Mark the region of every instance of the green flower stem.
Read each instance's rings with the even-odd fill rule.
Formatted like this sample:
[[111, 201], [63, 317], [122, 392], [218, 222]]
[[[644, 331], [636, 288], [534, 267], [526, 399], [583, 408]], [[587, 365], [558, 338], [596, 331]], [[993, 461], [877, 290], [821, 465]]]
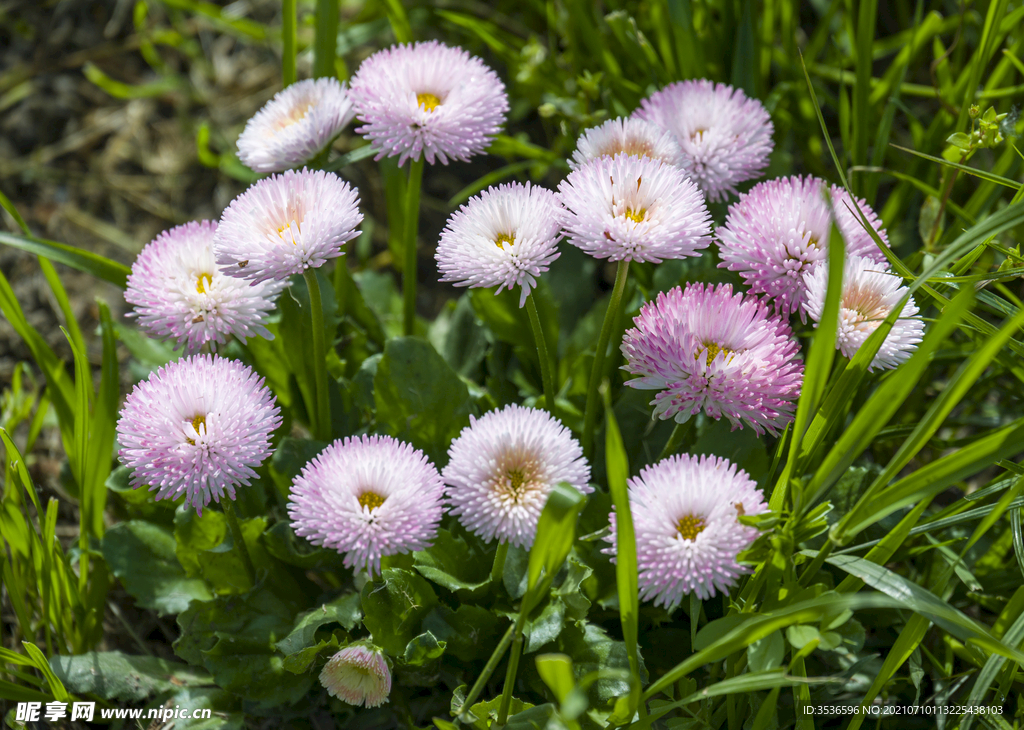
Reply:
[[[468, 711], [480, 695], [486, 683], [496, 668], [508, 647], [512, 643], [515, 625], [509, 627], [499, 644], [496, 648], [465, 699], [463, 706], [464, 710]], [[462, 718], [460, 712], [460, 721], [467, 722]]]
[[296, 28], [296, 0], [282, 0], [282, 38], [283, 42], [282, 65], [282, 80], [285, 87], [297, 81], [296, 62], [297, 33]]
[[541, 371], [546, 408], [555, 418], [555, 391], [550, 357], [548, 353], [546, 341], [532, 291], [526, 299], [526, 305], [537, 349]]
[[418, 158], [411, 161], [407, 186], [404, 214], [404, 230], [405, 260], [403, 268], [404, 333], [408, 337], [414, 333], [416, 302], [417, 272], [417, 241], [420, 193], [424, 166], [424, 159], [422, 155]]
[[600, 334], [588, 386], [582, 438], [582, 446], [585, 454], [590, 459], [592, 452], [594, 431], [599, 409], [598, 388], [603, 378], [607, 347], [621, 302], [628, 273], [629, 261], [618, 261], [615, 282]]
[[307, 268], [303, 275], [308, 288], [311, 314], [314, 378], [315, 386], [315, 406], [310, 416], [315, 437], [323, 441], [329, 441], [331, 433], [331, 414], [326, 365], [325, 328], [320, 288], [314, 268]]
[[495, 727], [503, 727], [507, 721], [520, 658], [523, 646], [522, 624], [526, 622], [521, 620], [525, 613], [521, 613], [520, 618], [515, 627], [515, 634], [512, 644], [512, 649], [503, 690], [501, 702]]
[[676, 423], [668, 441], [667, 441], [658, 458], [659, 461], [664, 459], [676, 453], [689, 436], [696, 419], [692, 417], [683, 423]]
[[228, 526], [231, 533], [233, 542], [237, 548], [241, 551], [247, 574], [252, 585], [256, 586], [256, 575], [253, 563], [242, 533], [239, 522], [234, 509], [233, 502], [230, 498], [225, 497], [221, 502]]
[[313, 78], [328, 77], [336, 77], [335, 65], [339, 19], [339, 0], [316, 0], [313, 74]]
[[491, 574], [491, 583], [497, 583], [501, 581], [509, 547], [509, 542], [499, 542], [492, 567]]

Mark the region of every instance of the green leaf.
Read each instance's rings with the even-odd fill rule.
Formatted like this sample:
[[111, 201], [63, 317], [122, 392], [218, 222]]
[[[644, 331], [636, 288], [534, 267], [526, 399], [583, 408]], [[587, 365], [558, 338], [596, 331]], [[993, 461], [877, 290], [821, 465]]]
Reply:
[[281, 562], [307, 570], [344, 570], [343, 558], [336, 550], [324, 548], [311, 548], [306, 540], [296, 537], [287, 521], [283, 521], [275, 524], [271, 529], [264, 532], [260, 537], [260, 542], [270, 555]]
[[[933, 399], [924, 415], [890, 460], [883, 471], [868, 488], [855, 507], [863, 510], [932, 438], [955, 407], [970, 390], [978, 379], [1024, 321], [1024, 311], [1009, 319], [994, 336], [990, 337], [963, 362], [937, 397]], [[960, 296], [943, 315], [942, 322], [949, 318], [948, 326], [950, 330], [958, 320], [954, 307]], [[917, 381], [917, 377], [912, 377], [899, 389], [907, 392]], [[921, 347], [935, 348], [940, 343], [929, 341], [927, 337]], [[923, 363], [914, 371], [918, 377], [923, 370]], [[962, 297], [970, 297], [970, 287]], [[846, 535], [836, 533], [842, 539], [847, 539]], [[889, 397], [896, 397], [889, 393], [885, 393]]]
[[97, 254], [68, 245], [42, 239], [4, 232], [0, 232], [0, 243], [59, 262], [108, 282], [122, 289], [127, 287], [127, 276], [132, 272], [128, 267]]
[[485, 358], [490, 345], [487, 330], [477, 319], [468, 296], [462, 296], [452, 308], [450, 303], [450, 316], [440, 315], [431, 327], [431, 341], [449, 364], [460, 376], [472, 378]]
[[[519, 308], [519, 291], [504, 290], [498, 294], [489, 289], [472, 289], [469, 294], [474, 311], [497, 339], [525, 348], [535, 358], [535, 343], [525, 308]], [[557, 352], [558, 330], [558, 308], [548, 287], [541, 282], [532, 292], [545, 333], [545, 338], [550, 352]]]
[[24, 640], [22, 644], [28, 655], [33, 659], [34, 665], [43, 675], [51, 692], [56, 700], [62, 702], [67, 702], [69, 698], [68, 692], [64, 685], [54, 672], [42, 651], [34, 644]]
[[[563, 629], [558, 641], [558, 649], [572, 659], [575, 676], [578, 681], [593, 672], [601, 670], [602, 676], [594, 683], [591, 694], [600, 704], [629, 693], [631, 688], [627, 679], [630, 665], [625, 643], [610, 638], [604, 629], [591, 623], [575, 624], [571, 623]], [[640, 659], [641, 680], [646, 681], [646, 671]], [[604, 670], [622, 670], [621, 676], [610, 675]]]
[[[527, 573], [527, 593], [522, 602], [521, 611], [527, 616], [542, 597], [545, 585], [549, 585], [567, 557], [575, 537], [576, 521], [585, 501], [583, 495], [569, 484], [563, 482], [556, 485], [550, 493], [540, 516], [534, 542], [529, 554]], [[539, 581], [543, 573], [544, 581]]]
[[96, 695], [106, 700], [124, 703], [138, 703], [155, 694], [176, 691], [183, 687], [210, 685], [213, 680], [206, 670], [192, 667], [182, 663], [149, 656], [134, 656], [116, 652], [93, 652], [72, 656], [55, 656], [50, 659], [50, 664], [58, 678], [74, 693], [80, 695]]
[[559, 704], [563, 703], [575, 687], [575, 680], [571, 658], [565, 654], [545, 654], [539, 656], [535, 659], [538, 674], [555, 696]]
[[431, 547], [413, 554], [414, 566], [418, 572], [431, 581], [453, 592], [457, 592], [461, 600], [478, 598], [487, 591], [490, 581], [489, 571], [481, 556], [472, 551], [464, 539], [442, 528], [438, 532]]
[[540, 614], [531, 620], [527, 620], [523, 626], [523, 633], [525, 640], [523, 653], [528, 654], [536, 651], [558, 638], [565, 623], [566, 612], [564, 603], [559, 600], [551, 600], [544, 607]]
[[[190, 577], [201, 576], [215, 593], [243, 593], [253, 588], [248, 579], [243, 552], [232, 543], [224, 514], [207, 508], [201, 517], [192, 509], [183, 505], [177, 511], [175, 517], [176, 556]], [[266, 527], [266, 518], [257, 517], [240, 521], [241, 531], [254, 566], [259, 571], [271, 568], [271, 560], [259, 540]]]
[[751, 672], [771, 671], [781, 667], [785, 657], [785, 643], [781, 631], [775, 632], [764, 638], [754, 642], [747, 647], [748, 666]]
[[[557, 709], [554, 704], [548, 703], [533, 707], [526, 707], [527, 703], [522, 703], [525, 709], [508, 718], [508, 723], [504, 726], [504, 730], [562, 730], [566, 727], [558, 718]], [[519, 701], [513, 699], [513, 703]], [[496, 711], [494, 717], [496, 718]]]
[[405, 663], [414, 666], [422, 666], [438, 659], [444, 654], [447, 642], [439, 641], [431, 632], [427, 631], [411, 639], [406, 646], [403, 656]]
[[[637, 547], [627, 485], [629, 466], [622, 439], [611, 404], [609, 389], [605, 386], [602, 390], [605, 410], [606, 428], [606, 466], [608, 483], [614, 506], [614, 517], [616, 525], [616, 582], [621, 624], [631, 672], [639, 677], [638, 640], [638, 626], [639, 616]], [[635, 689], [621, 707], [617, 707], [612, 720], [617, 723], [627, 723], [633, 716], [639, 701], [640, 682], [635, 682]]]
[[142, 521], [130, 521], [117, 524], [107, 530], [102, 542], [102, 552], [111, 572], [120, 579], [125, 588], [138, 602], [140, 606], [165, 614], [178, 613], [187, 609], [192, 600], [207, 601], [213, 596], [202, 579], [188, 577], [175, 555], [176, 542], [170, 531], [151, 523]]
[[488, 655], [499, 640], [501, 635], [501, 620], [490, 610], [470, 604], [461, 604], [455, 612], [446, 606], [439, 604], [426, 615], [422, 623], [423, 629], [431, 632], [438, 640], [446, 642], [448, 654], [463, 662], [470, 662]]
[[360, 597], [358, 593], [348, 593], [307, 612], [298, 618], [292, 631], [283, 639], [275, 644], [275, 648], [287, 656], [316, 644], [316, 632], [326, 625], [336, 623], [344, 627], [346, 631], [352, 631], [361, 621]]
[[844, 610], [854, 610], [902, 607], [899, 602], [885, 595], [875, 593], [869, 594], [843, 595], [828, 593], [809, 600], [799, 602], [764, 613], [746, 613], [727, 617], [733, 620], [733, 625], [714, 637], [713, 641], [702, 641], [699, 633], [697, 645], [703, 647], [665, 673], [644, 692], [644, 698], [649, 698], [665, 690], [677, 681], [699, 668], [724, 658], [777, 631], [793, 625], [811, 623]]
[[790, 480], [797, 470], [797, 455], [812, 418], [819, 406], [832, 369], [839, 319], [845, 260], [845, 243], [837, 224], [833, 222], [829, 238], [828, 283], [822, 315], [815, 332], [805, 368], [805, 373], [792, 432], [786, 465], [772, 492], [769, 503], [771, 511], [780, 511], [784, 506]]
[[389, 340], [374, 377], [374, 393], [377, 409], [377, 420], [390, 434], [421, 449], [436, 463], [445, 463], [449, 444], [469, 423], [472, 404], [467, 387], [457, 374], [428, 343], [412, 336]]
[[658, 706], [656, 711], [649, 716], [652, 721], [677, 708], [714, 697], [736, 695], [768, 689], [804, 685], [838, 683], [846, 681], [840, 678], [809, 678], [789, 676], [778, 670], [750, 672], [715, 683], [674, 702]]
[[315, 678], [312, 674], [296, 675], [286, 669], [283, 657], [276, 653], [274, 643], [277, 638], [285, 636], [293, 629], [293, 618], [300, 610], [293, 592], [286, 598], [262, 586], [246, 594], [221, 596], [209, 601], [195, 601], [177, 619], [181, 635], [174, 644], [174, 652], [191, 664], [204, 666], [212, 675], [218, 686], [262, 707], [294, 703], [307, 693]]
[[382, 575], [374, 580], [367, 582], [362, 589], [361, 602], [363, 613], [363, 624], [370, 631], [374, 643], [380, 646], [391, 656], [403, 656], [406, 646], [413, 637], [421, 633], [421, 624], [424, 617], [437, 602], [437, 598], [432, 588], [423, 577], [411, 571], [397, 568], [383, 570]]
[[950, 485], [982, 470], [1001, 460], [1010, 458], [1024, 449], [1024, 419], [1019, 419], [978, 438], [969, 445], [937, 459], [882, 490], [868, 501], [866, 493], [854, 508], [833, 529], [833, 541], [843, 544], [860, 531], [898, 510], [924, 498], [937, 495]]
[[[470, 727], [480, 730], [490, 730], [496, 723], [502, 699], [500, 695], [491, 700], [476, 703], [468, 710], [475, 719]], [[504, 726], [506, 730], [510, 727], [515, 716], [535, 706], [512, 696], [509, 708], [509, 722]], [[545, 730], [542, 724], [538, 730]]]

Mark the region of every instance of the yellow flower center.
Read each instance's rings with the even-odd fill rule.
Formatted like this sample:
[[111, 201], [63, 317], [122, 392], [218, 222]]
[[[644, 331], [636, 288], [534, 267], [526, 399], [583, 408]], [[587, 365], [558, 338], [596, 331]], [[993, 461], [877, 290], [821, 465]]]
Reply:
[[511, 246], [515, 243], [514, 236], [510, 234], [503, 233], [498, 235], [494, 242], [497, 247], [503, 250], [506, 244]]
[[699, 349], [695, 354], [695, 360], [699, 359], [701, 352], [707, 351], [707, 363], [710, 364], [720, 353], [726, 356], [733, 354], [733, 351], [713, 342], [704, 343], [704, 349]]
[[[201, 433], [199, 428], [202, 427], [205, 429], [206, 420], [205, 422], [205, 416], [201, 415], [196, 415], [192, 420], [192, 425], [194, 429], [197, 433]], [[195, 441], [187, 436], [186, 438], [187, 442], [192, 445], [194, 445]]]
[[207, 293], [207, 287], [212, 286], [212, 275], [207, 273], [203, 273], [198, 276], [196, 285], [198, 293]]
[[637, 223], [642, 222], [645, 218], [647, 210], [644, 208], [637, 209], [627, 208], [624, 215], [629, 219]]
[[812, 234], [809, 238], [808, 243], [811, 246], [815, 248], [820, 248], [819, 239], [816, 235]]
[[423, 107], [426, 111], [431, 112], [438, 106], [441, 105], [441, 100], [436, 95], [429, 93], [421, 93], [417, 95], [417, 101], [418, 105]]
[[368, 508], [371, 512], [378, 508], [385, 502], [386, 498], [372, 491], [365, 491], [359, 495], [358, 500], [361, 507]]
[[700, 516], [689, 514], [679, 519], [677, 527], [677, 532], [683, 539], [692, 541], [705, 529], [706, 525], [705, 520]]
[[521, 496], [521, 492], [525, 481], [525, 475], [522, 469], [512, 469], [507, 472], [507, 475], [510, 481], [511, 491], [516, 500]]
[[703, 128], [695, 129], [691, 135], [691, 141], [695, 141], [699, 137], [703, 135], [707, 130]]
[[[289, 230], [294, 222], [295, 228], [295, 233], [301, 233], [300, 228], [298, 222], [292, 221], [281, 226], [277, 229], [278, 235], [284, 237], [285, 232]], [[291, 235], [291, 241], [293, 245], [297, 245], [296, 235]]]

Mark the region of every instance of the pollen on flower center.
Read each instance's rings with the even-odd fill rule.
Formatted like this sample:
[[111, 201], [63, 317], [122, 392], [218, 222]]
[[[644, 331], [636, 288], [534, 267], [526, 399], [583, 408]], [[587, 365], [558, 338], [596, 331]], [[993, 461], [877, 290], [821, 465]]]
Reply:
[[510, 469], [507, 473], [510, 487], [509, 492], [514, 502], [518, 503], [524, 492], [523, 488], [526, 478], [524, 470], [520, 469]]
[[[199, 414], [194, 417], [191, 422], [194, 430], [201, 435], [200, 428], [202, 426], [205, 433], [206, 423], [204, 415]], [[186, 436], [187, 443], [194, 445], [196, 441]]]
[[426, 111], [431, 112], [438, 106], [442, 104], [440, 98], [433, 94], [429, 93], [419, 93], [417, 96], [417, 102], [419, 106], [423, 107]]
[[647, 210], [644, 208], [637, 209], [627, 208], [624, 214], [625, 217], [637, 223], [644, 221]]
[[702, 128], [698, 128], [690, 134], [691, 141], [696, 141], [698, 137], [700, 137], [706, 133], [708, 129]]
[[702, 517], [692, 514], [688, 514], [679, 519], [677, 526], [677, 532], [682, 539], [692, 541], [706, 528], [706, 522]]
[[278, 132], [291, 126], [303, 120], [309, 112], [316, 104], [313, 101], [295, 105], [288, 109], [285, 114], [273, 121], [270, 126], [268, 131], [274, 132]]
[[371, 512], [378, 508], [386, 501], [387, 498], [372, 491], [364, 491], [358, 497], [358, 501], [361, 507], [366, 508]]
[[212, 286], [212, 275], [207, 273], [203, 273], [198, 276], [196, 285], [198, 293], [207, 293], [207, 287]]
[[[291, 221], [278, 227], [277, 231], [278, 235], [283, 237], [285, 232], [289, 230], [294, 222], [295, 228], [297, 233], [301, 233], [300, 225], [297, 221]], [[292, 241], [293, 245], [297, 245], [297, 240], [296, 242], [295, 236], [292, 236]]]
[[513, 245], [515, 242], [514, 236], [511, 234], [503, 233], [498, 235], [494, 242], [497, 247], [503, 250], [505, 245]]
[[707, 363], [711, 363], [716, 358], [718, 354], [722, 353], [727, 357], [735, 352], [714, 342], [706, 342], [703, 349], [698, 349], [694, 356], [695, 360], [699, 359], [702, 352], [707, 351]]

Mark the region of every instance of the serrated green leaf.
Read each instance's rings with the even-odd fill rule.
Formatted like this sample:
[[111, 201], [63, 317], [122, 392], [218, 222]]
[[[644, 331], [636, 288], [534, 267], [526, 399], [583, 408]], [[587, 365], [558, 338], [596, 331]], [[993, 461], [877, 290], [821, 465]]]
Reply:
[[175, 555], [176, 543], [171, 531], [148, 522], [130, 521], [117, 524], [107, 530], [102, 543], [102, 552], [109, 568], [141, 606], [166, 614], [179, 613], [187, 609], [192, 600], [205, 601], [213, 597], [204, 580], [188, 577]]

